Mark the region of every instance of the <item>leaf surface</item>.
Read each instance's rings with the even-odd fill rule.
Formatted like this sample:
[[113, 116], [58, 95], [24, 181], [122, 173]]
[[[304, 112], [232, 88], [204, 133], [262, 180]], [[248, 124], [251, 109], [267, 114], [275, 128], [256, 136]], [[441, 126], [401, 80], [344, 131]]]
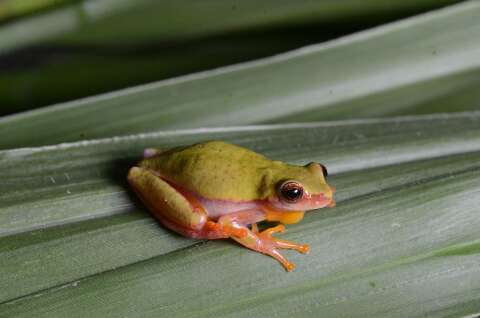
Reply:
[[460, 4], [321, 44], [315, 45], [266, 59], [154, 83], [7, 117], [0, 120], [0, 148], [12, 148], [131, 134], [156, 130], [296, 121], [310, 121], [343, 118], [382, 116], [401, 114], [454, 111], [474, 109], [478, 108], [478, 98], [480, 41], [473, 41], [480, 36], [480, 2], [468, 1]]
[[[3, 174], [0, 183], [0, 286], [0, 317], [6, 317], [103, 317], [132, 316], [219, 317], [299, 316], [350, 317], [442, 317], [466, 315], [480, 311], [480, 244], [478, 209], [480, 198], [480, 113], [473, 113], [340, 122], [183, 130], [121, 137], [44, 147], [0, 151], [0, 168]], [[310, 244], [313, 251], [307, 256], [285, 253], [298, 266], [294, 273], [286, 273], [274, 260], [225, 241], [200, 242], [182, 238], [160, 227], [130, 195], [124, 181], [127, 168], [135, 164], [144, 146], [158, 146], [164, 148], [209, 139], [222, 139], [246, 146], [273, 158], [301, 164], [316, 160], [324, 163], [332, 174], [331, 181], [337, 188], [338, 207], [310, 212], [301, 223], [288, 226], [285, 238]]]

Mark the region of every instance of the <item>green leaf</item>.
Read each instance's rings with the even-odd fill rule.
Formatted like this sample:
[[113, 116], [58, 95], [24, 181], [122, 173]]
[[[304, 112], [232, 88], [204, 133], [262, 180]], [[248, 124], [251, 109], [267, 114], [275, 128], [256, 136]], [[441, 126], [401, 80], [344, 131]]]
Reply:
[[[339, 1], [329, 0], [317, 1], [299, 0], [294, 2], [269, 0], [260, 2], [251, 0], [237, 1], [233, 0], [213, 1], [207, 3], [189, 0], [171, 0], [159, 2], [152, 0], [109, 0], [87, 1], [83, 0], [61, 8], [8, 25], [0, 30], [0, 53], [7, 52], [23, 46], [47, 40], [52, 40], [58, 43], [80, 44], [85, 43], [93, 44], [118, 43], [127, 39], [132, 42], [176, 40], [229, 32], [289, 25], [302, 25], [321, 22], [325, 23], [343, 21], [355, 22], [359, 20], [374, 20], [381, 21], [458, 2], [460, 0], [407, 0], [400, 2], [393, 2], [386, 0], [368, 0], [360, 5], [354, 0]], [[8, 14], [9, 8], [20, 5], [19, 0], [14, 4], [10, 0], [0, 7], [0, 16]], [[28, 6], [41, 6], [41, 3], [54, 2], [53, 0], [37, 1]], [[29, 2], [22, 0], [24, 5]]]
[[319, 45], [312, 46], [270, 58], [146, 85], [95, 97], [63, 104], [0, 119], [0, 136], [16, 136], [0, 139], [0, 148], [9, 148], [49, 144], [151, 131], [159, 129], [173, 129], [219, 125], [283, 122], [288, 120], [309, 121], [362, 116], [371, 116], [436, 111], [453, 111], [478, 108], [478, 98], [480, 41], [471, 40], [480, 37], [480, 2], [468, 1], [460, 4]]
[[31, 14], [36, 13], [40, 11], [54, 8], [65, 4], [73, 0], [2, 0], [0, 3], [0, 23], [4, 23], [7, 21]]
[[[385, 0], [366, 0], [360, 6], [356, 0], [288, 1], [269, 0], [260, 2], [249, 0], [227, 0], [203, 2], [188, 0], [161, 1], [149, 0], [105, 0], [89, 1], [83, 0], [50, 11], [1, 26], [0, 31], [0, 115], [38, 107], [131, 86], [272, 55], [309, 44], [316, 43], [456, 2], [459, 0], [407, 0], [396, 2]], [[17, 9], [34, 9], [41, 6], [58, 4], [65, 0], [2, 0], [0, 4], [0, 16], [14, 14]]]
[[[341, 317], [456, 317], [480, 312], [479, 226], [478, 208], [480, 197], [480, 112], [385, 119], [170, 131], [43, 147], [0, 151], [0, 287], [0, 317], [106, 317], [133, 316], [216, 317], [220, 316], [253, 317], [268, 316]], [[287, 252], [289, 258], [297, 264], [296, 272], [286, 273], [272, 258], [250, 251], [228, 241], [199, 242], [182, 238], [161, 228], [130, 195], [124, 182], [127, 169], [135, 163], [144, 147], [157, 146], [165, 148], [209, 139], [223, 139], [252, 148], [273, 158], [296, 163], [320, 161], [332, 172], [331, 183], [337, 187], [338, 207], [310, 212], [300, 224], [290, 225], [282, 237], [311, 244], [312, 252], [307, 256]]]
[[329, 28], [324, 32], [319, 32], [314, 28], [277, 29], [266, 31], [260, 30], [184, 41], [164, 42], [153, 40], [147, 43], [133, 44], [125, 41], [118, 44], [93, 45], [88, 43], [81, 45], [57, 44], [46, 44], [15, 51], [0, 57], [0, 65], [5, 65], [5, 71], [0, 74], [0, 115], [11, 113], [122, 88], [222, 66], [272, 55], [300, 47], [311, 43], [320, 42], [356, 30], [354, 26], [343, 28]]

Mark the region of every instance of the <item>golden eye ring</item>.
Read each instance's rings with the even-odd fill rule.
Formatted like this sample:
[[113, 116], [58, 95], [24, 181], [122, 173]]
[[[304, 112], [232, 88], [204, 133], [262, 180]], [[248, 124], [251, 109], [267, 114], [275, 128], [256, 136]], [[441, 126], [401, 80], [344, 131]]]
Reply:
[[302, 185], [298, 182], [293, 180], [289, 180], [282, 183], [279, 188], [279, 194], [280, 198], [288, 203], [294, 203], [299, 201], [303, 197], [304, 193], [304, 189]]

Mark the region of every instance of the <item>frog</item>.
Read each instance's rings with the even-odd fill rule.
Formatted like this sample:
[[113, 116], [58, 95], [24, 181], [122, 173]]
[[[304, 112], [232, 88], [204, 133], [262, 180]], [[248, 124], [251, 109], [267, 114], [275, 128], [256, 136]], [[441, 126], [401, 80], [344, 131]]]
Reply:
[[[301, 244], [278, 238], [273, 234], [285, 232], [285, 224], [299, 223], [303, 218], [306, 211], [335, 206], [334, 194], [335, 188], [327, 183], [328, 171], [324, 165], [316, 162], [311, 162], [304, 165], [297, 165], [270, 159], [263, 155], [247, 148], [219, 140], [211, 140], [165, 150], [157, 148], [148, 148], [144, 150], [143, 159], [136, 165], [129, 169], [127, 179], [133, 190], [146, 207], [163, 226], [188, 238], [208, 240], [221, 239], [232, 239], [247, 248], [270, 256], [280, 262], [288, 272], [296, 267], [279, 252], [283, 249], [290, 249], [306, 254], [310, 249], [309, 244]], [[259, 229], [259, 222], [273, 225], [261, 231]]]

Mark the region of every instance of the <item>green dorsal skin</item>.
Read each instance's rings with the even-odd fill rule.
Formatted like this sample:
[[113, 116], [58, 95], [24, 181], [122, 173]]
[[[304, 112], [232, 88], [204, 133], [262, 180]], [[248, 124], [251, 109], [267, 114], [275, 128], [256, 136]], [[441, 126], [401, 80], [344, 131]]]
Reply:
[[271, 160], [262, 155], [245, 148], [220, 141], [210, 141], [191, 145], [193, 146], [176, 148], [163, 152], [156, 156], [143, 160], [138, 166], [150, 169], [169, 181], [208, 199], [235, 201], [249, 201], [263, 199], [276, 196], [276, 190], [280, 182], [288, 180], [295, 180], [303, 184], [305, 189], [311, 194], [322, 193], [329, 190], [321, 170], [306, 166], [297, 166]]

